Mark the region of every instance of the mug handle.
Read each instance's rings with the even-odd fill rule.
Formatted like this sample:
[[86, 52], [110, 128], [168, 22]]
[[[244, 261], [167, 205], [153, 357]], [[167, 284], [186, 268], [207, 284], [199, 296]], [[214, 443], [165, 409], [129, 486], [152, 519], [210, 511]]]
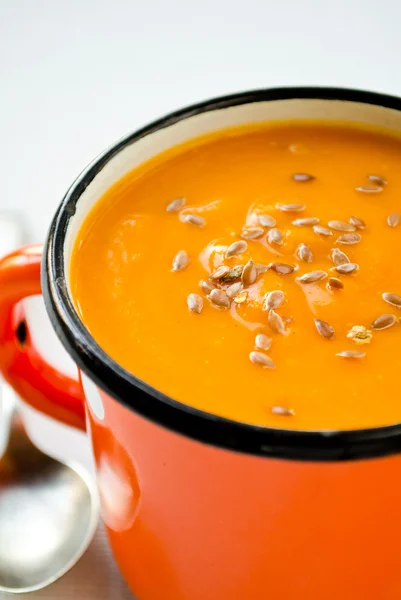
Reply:
[[27, 297], [41, 294], [40, 274], [43, 245], [32, 245], [20, 248], [0, 260], [0, 370], [4, 378], [20, 397], [36, 409], [66, 424], [84, 431], [86, 428], [83, 392], [79, 381], [64, 375], [45, 361], [34, 347], [27, 324], [24, 309], [20, 301]]

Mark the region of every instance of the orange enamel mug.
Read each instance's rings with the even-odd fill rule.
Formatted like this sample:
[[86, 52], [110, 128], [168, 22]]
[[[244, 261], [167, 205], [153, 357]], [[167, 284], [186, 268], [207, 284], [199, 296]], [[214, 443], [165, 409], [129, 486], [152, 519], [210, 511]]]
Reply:
[[[216, 99], [176, 112], [124, 138], [89, 165], [71, 186], [56, 212], [45, 246], [24, 247], [0, 261], [0, 370], [19, 395], [37, 408], [63, 422], [86, 431], [93, 445], [103, 517], [114, 554], [125, 579], [139, 600], [399, 600], [401, 596], [401, 483], [401, 425], [354, 431], [292, 431], [258, 427], [229, 420], [188, 407], [164, 395], [119, 366], [96, 343], [77, 314], [69, 290], [69, 265], [72, 245], [85, 216], [102, 194], [129, 170], [162, 151], [204, 133], [240, 124], [298, 118], [356, 121], [401, 130], [401, 99], [367, 92], [323, 88], [291, 88], [254, 91]], [[20, 300], [42, 292], [54, 329], [79, 368], [80, 382], [71, 380], [43, 362], [33, 345]]]

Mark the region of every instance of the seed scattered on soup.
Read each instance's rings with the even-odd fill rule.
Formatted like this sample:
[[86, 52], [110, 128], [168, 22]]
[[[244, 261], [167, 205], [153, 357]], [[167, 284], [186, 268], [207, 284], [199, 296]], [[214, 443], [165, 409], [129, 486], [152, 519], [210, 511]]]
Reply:
[[184, 269], [189, 263], [189, 258], [187, 252], [183, 250], [180, 250], [175, 256], [172, 263], [173, 269], [173, 271], [180, 271]]
[[221, 282], [224, 283], [231, 283], [240, 278], [242, 274], [244, 267], [243, 265], [236, 265], [236, 266], [228, 270], [221, 278]]
[[336, 267], [346, 264], [351, 262], [347, 255], [343, 252], [337, 248], [333, 248], [330, 254], [330, 258]]
[[344, 288], [344, 284], [341, 279], [334, 277], [330, 277], [328, 281], [328, 286], [333, 289], [342, 289]]
[[317, 282], [327, 277], [327, 273], [325, 271], [319, 270], [318, 270], [306, 273], [296, 279], [301, 283], [308, 284]]
[[401, 296], [397, 295], [398, 294], [390, 293], [387, 292], [382, 294], [382, 297], [384, 301], [398, 308], [401, 308]]
[[315, 325], [318, 332], [322, 337], [326, 339], [331, 340], [334, 338], [335, 332], [332, 326], [328, 324], [328, 323], [324, 321], [319, 319], [315, 319]]
[[362, 239], [360, 234], [356, 233], [347, 233], [343, 235], [342, 235], [337, 238], [337, 242], [343, 244], [351, 245], [359, 243]]
[[[394, 375], [401, 367], [401, 293], [398, 287], [401, 232], [399, 165], [401, 161], [401, 139], [390, 135], [339, 124], [286, 123], [210, 135], [166, 152], [137, 168], [109, 190], [85, 220], [74, 247], [71, 269], [71, 288], [76, 306], [86, 326], [105, 351], [127, 370], [174, 399], [210, 413], [263, 426], [277, 426], [287, 417], [284, 427], [306, 429], [352, 429], [400, 422], [401, 412]], [[134, 214], [138, 228], [126, 226]]]
[[316, 178], [312, 175], [307, 173], [294, 173], [292, 176], [292, 177], [294, 181], [304, 183], [313, 181]]
[[255, 264], [252, 260], [249, 260], [243, 268], [241, 277], [243, 285], [247, 286], [251, 285], [256, 282], [257, 276], [257, 272]]
[[282, 245], [284, 242], [283, 236], [281, 231], [277, 228], [273, 228], [268, 231], [268, 233], [267, 237], [269, 244], [273, 244]]
[[213, 289], [210, 293], [208, 297], [211, 302], [216, 306], [223, 308], [229, 308], [230, 306], [230, 300], [225, 291], [217, 289]]
[[338, 358], [339, 357], [350, 359], [360, 359], [365, 357], [366, 353], [362, 351], [352, 350], [345, 350], [338, 353], [337, 354]]
[[245, 302], [246, 302], [248, 296], [248, 292], [245, 290], [237, 294], [234, 298], [234, 302], [237, 304], [241, 304]]
[[287, 275], [293, 273], [295, 269], [296, 268], [292, 265], [287, 264], [283, 263], [273, 262], [270, 268], [277, 273], [283, 275]]
[[271, 409], [272, 414], [279, 416], [286, 416], [284, 417], [294, 416], [295, 414], [294, 410], [281, 406], [273, 406]]
[[401, 218], [401, 215], [398, 213], [394, 213], [390, 215], [389, 215], [387, 219], [388, 225], [393, 228], [398, 226], [400, 222]]
[[227, 296], [231, 299], [235, 298], [239, 293], [242, 290], [243, 286], [242, 282], [238, 282], [231, 284], [226, 290], [226, 292]]
[[328, 226], [332, 229], [343, 232], [355, 232], [357, 227], [353, 225], [353, 224], [342, 221], [336, 220], [332, 220], [328, 222]]
[[262, 227], [248, 227], [244, 229], [243, 228], [241, 235], [244, 239], [248, 240], [252, 240], [257, 239], [264, 235], [265, 231]]
[[181, 221], [185, 223], [188, 223], [197, 227], [204, 227], [206, 224], [206, 220], [202, 217], [200, 215], [192, 214], [188, 213], [190, 214], [181, 214], [180, 217]]
[[185, 203], [185, 199], [182, 197], [178, 197], [170, 202], [167, 206], [166, 209], [167, 212], [179, 212], [183, 207]]
[[255, 340], [255, 346], [260, 349], [264, 351], [268, 351], [270, 349], [272, 342], [271, 338], [270, 338], [266, 335], [262, 333], [260, 333], [256, 335]]
[[264, 227], [268, 228], [272, 228], [276, 226], [276, 222], [277, 223], [275, 218], [269, 215], [259, 215], [258, 220], [260, 224]]
[[229, 267], [225, 265], [221, 265], [221, 266], [211, 273], [209, 277], [212, 280], [217, 280], [221, 279], [225, 276], [230, 272], [230, 268]]
[[284, 292], [281, 290], [276, 290], [269, 292], [266, 296], [264, 302], [264, 310], [277, 309], [284, 302], [285, 296]]
[[256, 351], [252, 351], [249, 355], [251, 362], [255, 364], [264, 368], [273, 369], [275, 368], [274, 362], [266, 355], [261, 352]]
[[382, 330], [387, 329], [393, 326], [396, 322], [396, 318], [394, 315], [390, 314], [383, 314], [375, 319], [371, 325], [371, 329], [378, 330]]
[[348, 333], [346, 337], [353, 340], [358, 344], [367, 344], [371, 342], [372, 336], [372, 332], [368, 329], [363, 326], [354, 325]]
[[357, 217], [353, 216], [352, 215], [348, 221], [358, 229], [362, 230], [366, 229], [366, 225], [364, 221], [361, 219]]
[[239, 241], [232, 243], [227, 249], [225, 255], [226, 258], [230, 258], [239, 254], [241, 254], [247, 251], [248, 246], [246, 242], [247, 241]]
[[379, 193], [383, 191], [383, 187], [376, 185], [367, 185], [363, 186], [357, 186], [356, 191], [367, 194], [374, 194]]
[[268, 323], [271, 329], [275, 332], [281, 334], [285, 334], [286, 330], [284, 322], [281, 316], [276, 312], [272, 309], [270, 309], [268, 313]]
[[332, 232], [329, 228], [319, 225], [314, 225], [313, 227], [313, 231], [317, 234], [324, 237], [328, 237], [334, 234]]
[[319, 218], [315, 217], [309, 217], [307, 218], [302, 218], [296, 219], [291, 223], [294, 225], [298, 227], [310, 227], [318, 224], [320, 220]]
[[297, 247], [296, 252], [296, 256], [305, 262], [312, 262], [313, 258], [313, 254], [310, 248], [307, 244], [302, 243]]
[[193, 293], [188, 295], [187, 301], [187, 305], [190, 311], [199, 314], [201, 313], [203, 306], [203, 299], [197, 294]]
[[301, 212], [305, 210], [306, 206], [303, 204], [295, 203], [291, 203], [293, 204], [278, 204], [277, 207], [280, 211], [285, 212]]
[[333, 268], [340, 274], [350, 274], [354, 273], [359, 269], [359, 265], [355, 263], [345, 263], [347, 264], [342, 264], [335, 267]]
[[388, 183], [386, 179], [382, 176], [379, 175], [375, 175], [371, 174], [373, 175], [368, 175], [368, 178], [370, 181], [378, 186], [383, 187]]

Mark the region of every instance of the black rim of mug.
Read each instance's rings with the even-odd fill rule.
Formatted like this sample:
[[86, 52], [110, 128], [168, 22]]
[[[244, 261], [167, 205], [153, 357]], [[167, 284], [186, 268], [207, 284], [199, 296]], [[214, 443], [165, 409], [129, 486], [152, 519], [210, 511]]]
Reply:
[[374, 105], [401, 111], [401, 99], [373, 92], [336, 88], [300, 87], [257, 90], [235, 94], [205, 101], [170, 114], [127, 136], [105, 151], [84, 169], [66, 193], [53, 219], [44, 249], [42, 269], [42, 287], [45, 304], [53, 326], [61, 341], [80, 369], [108, 394], [143, 417], [173, 431], [203, 443], [239, 452], [268, 457], [308, 461], [339, 461], [371, 458], [399, 453], [401, 449], [401, 424], [368, 429], [336, 431], [324, 430], [312, 431], [280, 429], [256, 426], [223, 418], [191, 407], [174, 400], [134, 376], [109, 357], [94, 340], [78, 316], [68, 292], [64, 264], [64, 243], [70, 219], [74, 216], [80, 197], [89, 184], [111, 159], [123, 149], [142, 138], [194, 115], [249, 103], [295, 99], [346, 101]]

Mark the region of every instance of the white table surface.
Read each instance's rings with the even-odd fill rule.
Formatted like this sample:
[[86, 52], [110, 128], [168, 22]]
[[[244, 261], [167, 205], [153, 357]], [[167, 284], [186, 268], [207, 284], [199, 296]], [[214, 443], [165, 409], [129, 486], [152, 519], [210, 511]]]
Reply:
[[[13, 209], [24, 213], [33, 241], [43, 241], [53, 213], [65, 190], [82, 168], [103, 148], [126, 133], [171, 110], [208, 97], [258, 87], [293, 85], [332, 85], [365, 88], [401, 95], [401, 39], [399, 32], [401, 1], [394, 0], [337, 0], [329, 3], [322, 0], [211, 0], [157, 0], [0, 0], [0, 210]], [[118, 574], [101, 530], [82, 561], [63, 579], [46, 590], [32, 594], [33, 599], [127, 600], [131, 597]], [[27, 422], [31, 435], [38, 445], [55, 456], [76, 459], [91, 467], [90, 451], [85, 437], [28, 411]], [[74, 369], [56, 342], [45, 319], [43, 308], [37, 304], [29, 309], [34, 314], [35, 334], [42, 352], [71, 373]]]

